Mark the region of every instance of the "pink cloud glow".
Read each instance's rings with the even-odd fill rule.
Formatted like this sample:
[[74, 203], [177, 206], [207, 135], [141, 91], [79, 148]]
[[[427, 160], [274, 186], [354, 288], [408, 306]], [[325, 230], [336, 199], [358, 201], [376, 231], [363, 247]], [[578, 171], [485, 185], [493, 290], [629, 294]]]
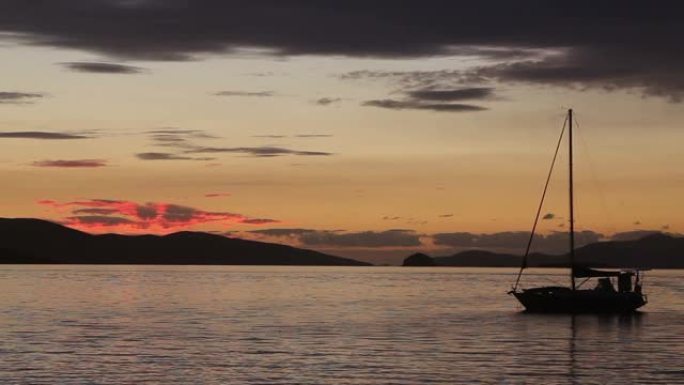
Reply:
[[67, 226], [91, 232], [108, 232], [115, 231], [131, 233], [154, 232], [164, 233], [207, 223], [217, 222], [224, 225], [229, 224], [247, 224], [256, 225], [278, 223], [277, 219], [253, 218], [238, 213], [206, 211], [186, 206], [169, 203], [150, 202], [142, 204], [130, 201], [102, 199], [89, 199], [64, 202], [59, 202], [52, 200], [41, 200], [36, 203], [61, 211], [68, 210], [69, 214], [63, 217], [62, 223]]

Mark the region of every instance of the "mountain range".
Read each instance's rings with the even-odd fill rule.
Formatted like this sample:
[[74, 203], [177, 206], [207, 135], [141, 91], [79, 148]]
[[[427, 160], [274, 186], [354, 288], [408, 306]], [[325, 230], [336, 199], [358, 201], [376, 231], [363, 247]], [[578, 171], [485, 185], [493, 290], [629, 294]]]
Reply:
[[355, 260], [338, 257], [314, 251], [277, 244], [238, 239], [208, 233], [184, 231], [161, 236], [157, 235], [131, 235], [109, 234], [94, 235], [76, 230], [45, 220], [22, 218], [0, 218], [0, 263], [44, 263], [67, 264], [153, 264], [236, 265], [328, 265], [361, 266], [371, 264]]
[[[586, 245], [575, 250], [576, 264], [594, 267], [631, 268], [657, 268], [661, 269], [678, 268], [684, 268], [684, 237], [678, 237], [660, 233], [646, 236], [637, 240], [621, 241], [603, 241]], [[517, 267], [521, 265], [522, 257], [518, 255], [499, 253], [482, 250], [468, 250], [448, 256], [431, 257], [420, 253], [410, 256], [404, 260], [404, 266], [446, 266], [499, 267]], [[529, 255], [527, 266], [532, 267], [568, 267], [569, 255], [550, 255], [535, 253]]]
[[[149, 235], [91, 234], [69, 228], [53, 222], [38, 219], [22, 218], [0, 218], [0, 263], [111, 264], [179, 264], [216, 265], [324, 265], [363, 266], [369, 263], [285, 245], [253, 241], [202, 232], [183, 231], [165, 235]], [[649, 235], [637, 240], [596, 242], [576, 249], [576, 262], [581, 265], [597, 267], [648, 268], [684, 268], [684, 238], [660, 233]], [[431, 257], [424, 254], [415, 254], [405, 259], [404, 266], [519, 267], [522, 256], [481, 250], [468, 250], [448, 256]], [[528, 256], [528, 267], [563, 267], [568, 265], [568, 255], [548, 255], [536, 253]]]

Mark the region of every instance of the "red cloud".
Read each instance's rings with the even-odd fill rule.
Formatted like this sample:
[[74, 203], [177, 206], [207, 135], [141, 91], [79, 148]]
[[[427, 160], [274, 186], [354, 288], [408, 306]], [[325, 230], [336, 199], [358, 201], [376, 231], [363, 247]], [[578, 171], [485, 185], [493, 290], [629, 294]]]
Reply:
[[169, 203], [159, 203], [151, 202], [143, 204], [129, 201], [96, 199], [62, 202], [62, 203], [51, 200], [43, 200], [36, 202], [57, 209], [69, 209], [72, 215], [65, 217], [62, 223], [71, 227], [95, 232], [108, 231], [141, 232], [149, 231], [160, 232], [167, 232], [175, 229], [189, 227], [210, 222], [256, 224], [278, 223], [276, 219], [252, 218], [239, 214], [227, 212], [212, 212]]
[[47, 167], [70, 168], [90, 168], [103, 167], [107, 166], [107, 161], [100, 159], [83, 159], [79, 160], [46, 160], [33, 162], [32, 165], [38, 167]]

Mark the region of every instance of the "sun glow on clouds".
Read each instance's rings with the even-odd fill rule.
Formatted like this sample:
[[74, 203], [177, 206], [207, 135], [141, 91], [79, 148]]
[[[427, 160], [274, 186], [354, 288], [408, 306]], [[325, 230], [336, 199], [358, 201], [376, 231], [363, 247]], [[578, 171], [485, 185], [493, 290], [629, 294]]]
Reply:
[[226, 212], [211, 212], [185, 206], [168, 203], [150, 202], [143, 204], [129, 201], [100, 199], [90, 199], [66, 202], [59, 202], [52, 200], [41, 200], [36, 203], [56, 209], [63, 217], [60, 222], [67, 226], [91, 232], [106, 232], [147, 233], [151, 232], [160, 233], [165, 233], [210, 222], [217, 222], [225, 225], [230, 224], [246, 224], [257, 225], [277, 223], [280, 221], [264, 218], [252, 218], [241, 214]]

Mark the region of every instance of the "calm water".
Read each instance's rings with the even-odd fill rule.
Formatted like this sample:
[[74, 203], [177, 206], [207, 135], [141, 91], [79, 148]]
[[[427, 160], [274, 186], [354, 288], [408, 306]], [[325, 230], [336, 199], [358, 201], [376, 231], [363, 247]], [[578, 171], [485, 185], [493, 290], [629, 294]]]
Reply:
[[[522, 314], [514, 299], [505, 294], [514, 276], [513, 269], [288, 267], [70, 266], [0, 266], [0, 384], [458, 384], [684, 384], [684, 271], [648, 272], [645, 288], [651, 301], [640, 316], [625, 317], [587, 316], [545, 316]], [[565, 283], [561, 271], [548, 270], [526, 278], [526, 283]]]

